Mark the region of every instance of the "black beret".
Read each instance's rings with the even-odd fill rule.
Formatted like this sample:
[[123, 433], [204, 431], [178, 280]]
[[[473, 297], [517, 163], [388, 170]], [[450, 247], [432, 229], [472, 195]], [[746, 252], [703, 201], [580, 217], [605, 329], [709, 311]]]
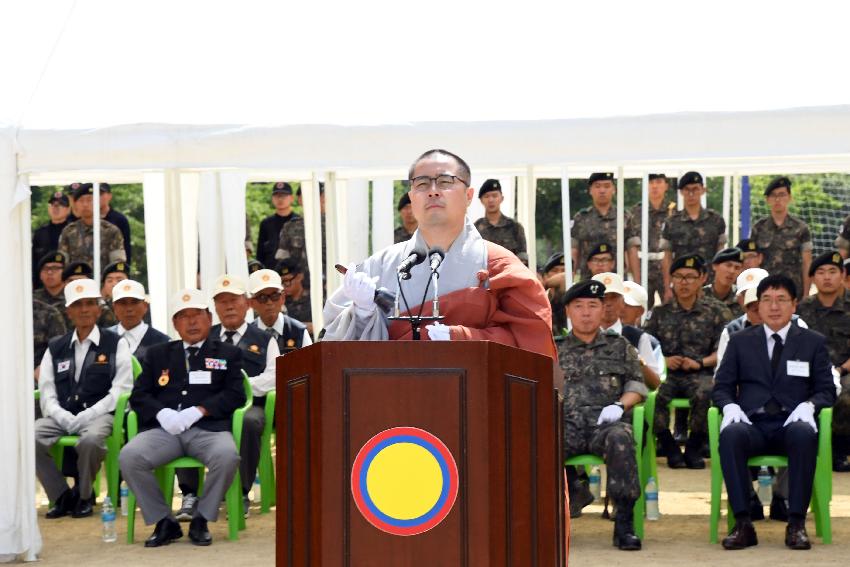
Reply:
[[47, 202], [50, 204], [57, 202], [66, 207], [70, 206], [70, 202], [68, 196], [62, 192], [57, 191], [51, 194]]
[[595, 280], [590, 279], [581, 281], [572, 285], [566, 292], [564, 296], [564, 302], [566, 306], [573, 300], [581, 298], [594, 298], [603, 300], [605, 292], [605, 285]]
[[73, 190], [72, 195], [74, 199], [78, 199], [85, 195], [93, 195], [94, 191], [93, 188], [93, 184], [89, 183], [75, 183], [70, 187], [74, 187]]
[[289, 274], [297, 274], [302, 272], [301, 265], [300, 267], [299, 262], [291, 258], [286, 258], [288, 259], [281, 260], [277, 265], [276, 271], [282, 276]]
[[712, 265], [730, 261], [743, 262], [743, 251], [739, 248], [735, 247], [733, 248], [727, 248], [717, 252], [712, 261]]
[[809, 277], [813, 276], [818, 268], [825, 265], [832, 265], [836, 266], [843, 271], [844, 269], [844, 263], [842, 258], [838, 251], [834, 250], [830, 250], [820, 255], [813, 260], [809, 269]]
[[290, 184], [285, 182], [277, 182], [273, 187], [272, 191], [272, 195], [279, 194], [292, 195], [293, 193], [292, 188]]
[[745, 253], [750, 252], [759, 252], [757, 244], [754, 240], [748, 239], [741, 239], [735, 247]]
[[784, 176], [782, 176], [772, 180], [767, 186], [764, 192], [764, 195], [767, 196], [775, 190], [781, 188], [787, 188], [788, 191], [791, 192], [791, 182], [789, 178]]
[[606, 243], [600, 243], [589, 251], [587, 258], [588, 262], [594, 256], [601, 254], [610, 254], [614, 257], [614, 248], [610, 245]]
[[130, 266], [127, 262], [122, 260], [123, 261], [117, 261], [110, 264], [105, 267], [102, 272], [102, 279], [105, 279], [109, 274], [114, 273], [123, 273], [129, 277], [130, 273]]
[[411, 202], [410, 197], [408, 192], [404, 192], [398, 201], [397, 210], [401, 211], [400, 210], [402, 209], [406, 206], [411, 204]]
[[481, 186], [478, 193], [478, 197], [479, 199], [485, 194], [492, 191], [497, 191], [501, 193], [502, 191], [500, 183], [497, 179], [487, 179]]
[[701, 273], [705, 273], [705, 261], [699, 254], [686, 254], [677, 257], [672, 263], [670, 269], [670, 274], [673, 274], [677, 269], [684, 268], [695, 269]]
[[647, 176], [649, 181], [660, 179], [665, 180], [667, 180], [666, 174], [662, 173], [651, 173]]
[[697, 183], [701, 185], [703, 184], [703, 178], [698, 172], [692, 171], [686, 173], [679, 178], [678, 183], [678, 189], [681, 189], [687, 185]]
[[43, 268], [45, 264], [52, 263], [58, 263], [64, 266], [67, 260], [66, 256], [64, 253], [57, 251], [51, 251], [46, 254], [39, 260], [38, 265], [38, 272]]
[[99, 183], [99, 190], [100, 192], [111, 193], [111, 185], [108, 183]]
[[251, 259], [247, 265], [249, 274], [253, 274], [255, 272], [265, 268], [264, 264], [259, 261], [255, 259]]
[[81, 275], [89, 278], [93, 278], [93, 271], [91, 266], [84, 262], [74, 262], [66, 266], [62, 273], [62, 279], [66, 280], [72, 276]]
[[597, 172], [591, 174], [588, 180], [588, 189], [592, 186], [594, 182], [599, 181], [614, 181], [614, 174], [610, 172]]
[[557, 266], [564, 266], [564, 253], [556, 252], [550, 256], [546, 262], [543, 267], [543, 272], [545, 273], [550, 271]]

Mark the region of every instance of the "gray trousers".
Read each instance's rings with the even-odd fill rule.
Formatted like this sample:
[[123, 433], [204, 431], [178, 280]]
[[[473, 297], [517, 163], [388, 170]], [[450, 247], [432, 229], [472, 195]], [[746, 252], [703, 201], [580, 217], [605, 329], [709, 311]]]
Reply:
[[178, 435], [173, 435], [158, 427], [138, 434], [121, 451], [119, 459], [121, 472], [129, 487], [135, 494], [146, 524], [150, 525], [172, 515], [171, 504], [166, 502], [155, 477], [153, 469], [180, 457], [187, 456], [196, 458], [209, 469], [205, 477], [204, 490], [195, 515], [210, 521], [217, 521], [221, 501], [232, 482], [240, 460], [230, 431], [212, 432], [194, 427]]
[[[89, 498], [92, 493], [93, 480], [101, 465], [106, 454], [105, 439], [111, 434], [114, 416], [109, 413], [95, 419], [77, 434], [79, 439], [75, 448], [77, 455], [77, 464], [79, 475], [79, 483], [77, 487], [81, 498]], [[65, 478], [54, 462], [50, 449], [62, 436], [71, 435], [52, 418], [42, 417], [35, 422], [36, 462], [36, 474], [50, 500], [55, 502], [69, 487]]]
[[[247, 494], [250, 490], [255, 479], [260, 456], [261, 438], [265, 424], [265, 413], [263, 408], [258, 406], [251, 406], [244, 415], [240, 452], [240, 472], [243, 494]], [[197, 494], [199, 479], [199, 475], [197, 469], [177, 469], [177, 476], [181, 491], [185, 494]]]

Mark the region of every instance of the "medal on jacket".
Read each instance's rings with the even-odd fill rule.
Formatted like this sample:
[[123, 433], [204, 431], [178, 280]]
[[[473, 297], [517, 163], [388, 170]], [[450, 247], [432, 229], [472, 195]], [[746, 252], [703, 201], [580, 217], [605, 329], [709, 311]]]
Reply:
[[258, 345], [253, 344], [249, 346], [249, 350], [254, 353], [258, 353], [260, 349], [259, 349]]
[[293, 347], [295, 346], [295, 342], [294, 339], [289, 339], [286, 344], [287, 347]]
[[160, 377], [158, 380], [159, 385], [162, 386], [166, 386], [169, 382], [169, 369], [163, 369]]
[[107, 361], [107, 355], [102, 353], [97, 356], [96, 363], [101, 364], [105, 364]]

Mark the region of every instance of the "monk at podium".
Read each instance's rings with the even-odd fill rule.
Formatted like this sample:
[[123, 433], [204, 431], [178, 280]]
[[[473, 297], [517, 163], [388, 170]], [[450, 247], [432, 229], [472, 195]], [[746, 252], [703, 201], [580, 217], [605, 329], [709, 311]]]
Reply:
[[[384, 297], [398, 296], [400, 316], [432, 316], [436, 295], [442, 320], [423, 325], [421, 340], [487, 340], [547, 355], [556, 360], [556, 350], [551, 331], [551, 309], [546, 293], [534, 274], [511, 252], [496, 244], [483, 240], [465, 213], [476, 192], [470, 185], [471, 170], [462, 158], [446, 150], [437, 149], [424, 152], [409, 168], [410, 201], [419, 227], [410, 240], [392, 245], [376, 253], [357, 266], [349, 266], [341, 287], [328, 298], [324, 311], [326, 326], [325, 340], [409, 340], [413, 338], [411, 323], [403, 320], [390, 320], [386, 309], [376, 304], [376, 291], [380, 299], [382, 288], [388, 292]], [[410, 275], [409, 279], [397, 280], [400, 269]], [[435, 289], [432, 272], [438, 275], [438, 296]]]

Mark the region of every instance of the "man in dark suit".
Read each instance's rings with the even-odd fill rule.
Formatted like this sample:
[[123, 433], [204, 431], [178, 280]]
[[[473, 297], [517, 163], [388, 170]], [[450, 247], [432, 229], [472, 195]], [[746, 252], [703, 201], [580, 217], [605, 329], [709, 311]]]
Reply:
[[189, 528], [189, 538], [195, 545], [209, 545], [212, 541], [206, 523], [217, 519], [221, 502], [236, 473], [240, 458], [231, 433], [231, 422], [234, 411], [245, 403], [246, 396], [243, 385], [241, 352], [237, 347], [210, 339], [211, 316], [205, 295], [198, 290], [188, 289], [177, 293], [172, 303], [172, 320], [181, 340], [152, 346], [143, 362], [143, 370], [136, 382], [130, 401], [132, 408], [138, 413], [141, 432], [122, 449], [120, 456], [121, 472], [135, 494], [147, 525], [156, 523], [155, 530], [145, 543], [145, 547], [157, 547], [182, 537], [182, 531], [160, 489], [153, 472], [154, 468], [183, 456], [191, 456], [203, 462], [208, 469], [203, 494]]
[[789, 464], [789, 519], [784, 543], [791, 549], [809, 549], [811, 544], [805, 529], [805, 518], [812, 491], [818, 445], [815, 411], [834, 405], [836, 394], [825, 336], [790, 323], [796, 308], [796, 285], [786, 275], [770, 275], [758, 284], [759, 313], [764, 324], [749, 327], [733, 335], [715, 379], [711, 400], [723, 411], [720, 438], [720, 458], [730, 504], [735, 515], [735, 528], [722, 542], [724, 549], [742, 549], [758, 543], [749, 512], [750, 474], [747, 464], [748, 457], [766, 453], [787, 455]]

